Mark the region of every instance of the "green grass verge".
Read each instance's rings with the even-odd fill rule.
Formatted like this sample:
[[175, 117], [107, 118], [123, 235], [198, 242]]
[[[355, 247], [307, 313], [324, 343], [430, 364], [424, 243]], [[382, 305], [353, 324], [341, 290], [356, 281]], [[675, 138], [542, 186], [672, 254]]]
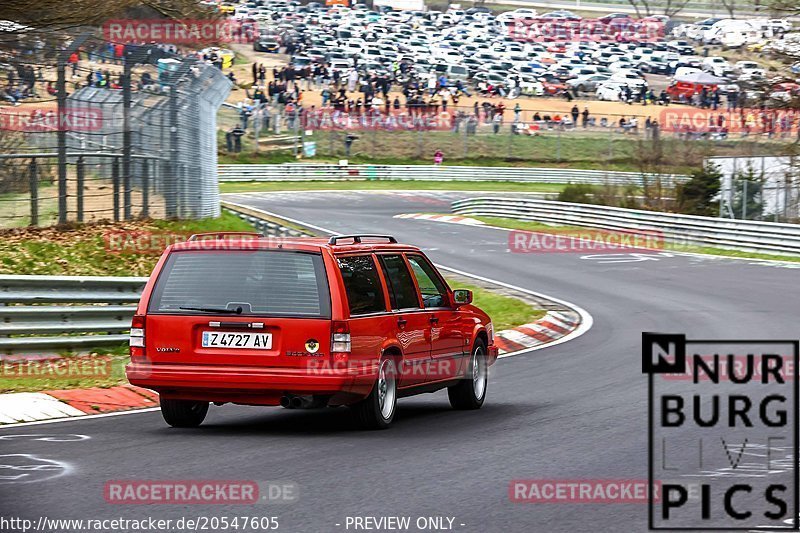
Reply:
[[[664, 243], [664, 251], [668, 251], [703, 254], [737, 258], [768, 260], [776, 260], [792, 262], [800, 262], [800, 256], [795, 256], [775, 254], [769, 254], [702, 246], [682, 245], [671, 243]], [[558, 226], [532, 221], [527, 221], [497, 217], [474, 216], [470, 217], [480, 220], [490, 225], [512, 229], [534, 231], [548, 228], [573, 229], [587, 229], [582, 227], [572, 226]]]
[[[548, 131], [537, 137], [483, 133], [467, 137], [447, 131], [411, 132], [402, 131], [388, 132], [360, 132], [349, 157], [345, 156], [343, 131], [317, 131], [303, 140], [316, 142], [316, 157], [301, 160], [314, 163], [335, 163], [344, 158], [355, 164], [406, 165], [432, 164], [435, 150], [443, 150], [445, 165], [542, 167], [687, 174], [702, 165], [704, 158], [713, 156], [790, 155], [796, 151], [794, 144], [785, 140], [745, 139], [739, 138], [721, 141], [679, 139], [665, 135], [658, 144], [640, 137], [617, 134], [612, 132], [580, 131], [562, 133]], [[219, 132], [219, 162], [225, 164], [273, 164], [297, 161], [291, 149], [255, 152], [254, 139], [247, 136], [242, 139], [242, 152], [238, 154], [225, 153], [224, 132]], [[260, 138], [265, 149], [274, 144], [270, 142], [272, 134]]]
[[[109, 250], [102, 235], [109, 231], [146, 231], [172, 233], [227, 231], [249, 231], [252, 227], [234, 215], [224, 213], [220, 218], [189, 221], [174, 221], [152, 220], [110, 224], [81, 225], [63, 228], [40, 228], [8, 230], [0, 241], [0, 273], [17, 274], [148, 276], [161, 253], [135, 254], [121, 254]], [[110, 361], [109, 372], [62, 376], [51, 372], [26, 373], [22, 375], [13, 366], [0, 368], [0, 393], [100, 387], [106, 388], [126, 383], [124, 368], [128, 361], [126, 345], [107, 349], [98, 349], [87, 355], [62, 354], [65, 358], [89, 362], [106, 359]], [[454, 282], [453, 286], [473, 290], [475, 304], [485, 310], [492, 318], [497, 331], [533, 321], [542, 316], [544, 311], [533, 308], [524, 301], [461, 282]]]
[[[0, 393], [19, 392], [33, 392], [51, 390], [97, 387], [106, 388], [127, 383], [124, 372], [124, 368], [128, 361], [128, 345], [96, 350], [91, 355], [66, 355], [58, 364], [66, 364], [71, 358], [76, 363], [80, 362], [86, 364], [85, 368], [90, 369], [99, 361], [97, 365], [103, 371], [95, 372], [88, 371], [80, 375], [58, 375], [58, 372], [47, 372], [48, 367], [41, 363], [36, 363], [21, 369], [12, 363], [4, 363], [2, 375], [0, 381]], [[109, 360], [108, 367], [102, 362]], [[24, 377], [14, 377], [24, 373]]]
[[499, 294], [486, 289], [456, 280], [448, 280], [449, 285], [454, 288], [471, 290], [473, 294], [473, 304], [482, 309], [491, 317], [495, 332], [530, 323], [544, 316], [546, 311], [535, 308], [526, 302], [516, 298]]
[[[102, 369], [109, 368], [108, 374], [104, 372], [91, 375], [72, 375], [63, 377], [58, 375], [49, 375], [45, 372], [29, 372], [25, 377], [11, 377], [20, 374], [13, 366], [4, 366], [0, 375], [0, 393], [45, 391], [50, 390], [87, 388], [94, 387], [107, 388], [127, 383], [124, 370], [125, 366], [128, 362], [128, 346], [124, 345], [118, 347], [96, 350], [90, 355], [79, 355], [63, 354], [67, 358], [86, 363], [88, 368], [95, 362], [109, 360], [108, 368], [103, 364], [99, 365]], [[495, 293], [486, 289], [458, 281], [450, 280], [450, 286], [473, 291], [474, 304], [484, 310], [492, 319], [495, 331], [499, 331], [532, 322], [544, 316], [546, 312], [516, 298]], [[33, 369], [44, 368], [37, 364]]]
[[383, 180], [371, 181], [365, 180], [357, 181], [314, 181], [292, 182], [220, 182], [220, 193], [287, 191], [307, 191], [333, 189], [340, 190], [448, 190], [484, 191], [537, 192], [557, 194], [564, 188], [565, 184], [498, 182], [423, 181], [413, 180]]
[[162, 251], [155, 248], [144, 253], [122, 253], [109, 250], [104, 236], [109, 233], [119, 236], [123, 232], [150, 232], [159, 239], [154, 242], [161, 243], [171, 234], [196, 233], [222, 231], [253, 231], [252, 226], [232, 214], [224, 213], [219, 218], [181, 221], [147, 221], [100, 225], [81, 225], [64, 228], [37, 228], [21, 230], [10, 230], [0, 237], [0, 274], [55, 275], [142, 276], [149, 276]]

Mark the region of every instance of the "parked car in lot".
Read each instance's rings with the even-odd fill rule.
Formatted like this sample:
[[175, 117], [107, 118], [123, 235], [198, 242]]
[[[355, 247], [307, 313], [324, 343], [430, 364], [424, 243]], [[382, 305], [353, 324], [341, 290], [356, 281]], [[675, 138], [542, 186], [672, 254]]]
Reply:
[[622, 82], [608, 80], [598, 85], [595, 95], [599, 100], [606, 101], [621, 101], [623, 93], [626, 84]]
[[609, 79], [610, 75], [600, 74], [592, 74], [568, 80], [566, 84], [570, 89], [573, 89], [579, 92], [594, 92], [599, 84]]
[[454, 409], [480, 409], [486, 397], [488, 368], [498, 358], [490, 318], [473, 304], [470, 290], [452, 290], [436, 268], [417, 247], [399, 243], [391, 236], [356, 235], [286, 240], [261, 239], [259, 234], [228, 233], [193, 236], [186, 242], [170, 245], [159, 260], [143, 292], [132, 323], [127, 374], [130, 383], [158, 391], [164, 420], [175, 428], [200, 426], [212, 402], [302, 408], [350, 405], [364, 427], [387, 428], [394, 419], [397, 398], [446, 388]]
[[275, 53], [279, 52], [281, 46], [279, 40], [275, 37], [262, 36], [253, 41], [253, 47], [254, 51], [263, 52]]
[[[444, 13], [434, 10], [391, 11], [387, 7], [350, 9], [339, 6], [319, 6], [312, 8], [278, 0], [252, 0], [237, 8], [238, 16], [252, 18], [255, 13], [267, 17], [259, 23], [262, 32], [281, 37], [281, 44], [300, 44], [290, 61], [297, 66], [324, 64], [346, 77], [352, 67], [365, 76], [386, 75], [391, 79], [393, 91], [413, 80], [423, 86], [432, 74], [447, 77], [451, 91], [458, 80], [466, 87], [477, 87], [503, 93], [515, 85], [524, 96], [561, 94], [568, 87], [577, 89], [586, 77], [597, 74], [633, 73], [633, 79], [624, 82], [635, 90], [645, 82], [641, 75], [673, 75], [682, 67], [701, 68], [720, 77], [759, 79], [763, 73], [756, 69], [734, 75], [729, 65], [717, 64], [718, 59], [695, 56], [697, 43], [713, 32], [725, 44], [782, 56], [800, 56], [800, 42], [792, 32], [775, 39], [773, 35], [792, 27], [788, 20], [760, 18], [734, 19], [709, 18], [695, 23], [674, 26], [671, 37], [664, 38], [662, 29], [671, 21], [661, 14], [638, 19], [629, 14], [615, 13], [595, 19], [581, 21], [581, 17], [564, 10], [537, 15], [534, 9], [523, 7], [496, 16], [486, 7], [465, 9], [451, 7]], [[596, 83], [581, 88], [592, 93], [598, 87]], [[758, 36], [758, 44], [743, 44]], [[660, 89], [660, 79], [650, 80]], [[702, 50], [703, 56], [713, 52]]]

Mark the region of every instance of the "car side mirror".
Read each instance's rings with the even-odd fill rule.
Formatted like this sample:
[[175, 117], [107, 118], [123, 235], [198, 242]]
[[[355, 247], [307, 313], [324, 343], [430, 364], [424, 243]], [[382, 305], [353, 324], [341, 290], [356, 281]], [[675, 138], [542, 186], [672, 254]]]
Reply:
[[454, 301], [456, 305], [467, 305], [473, 302], [473, 294], [471, 290], [461, 289], [457, 289], [453, 291], [453, 295]]

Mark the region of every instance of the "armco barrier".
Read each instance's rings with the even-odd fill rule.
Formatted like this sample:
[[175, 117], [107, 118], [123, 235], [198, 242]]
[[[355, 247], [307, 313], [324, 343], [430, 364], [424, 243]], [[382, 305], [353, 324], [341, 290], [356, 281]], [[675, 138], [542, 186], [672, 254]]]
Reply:
[[[61, 352], [87, 350], [102, 346], [119, 345], [127, 341], [132, 318], [142, 290], [148, 278], [134, 277], [30, 276], [26, 275], [0, 275], [0, 354], [36, 354], [49, 355]], [[282, 225], [280, 221], [254, 216], [245, 208], [223, 202], [224, 208], [251, 223], [265, 235], [287, 237], [305, 236], [309, 233]]]
[[674, 243], [734, 249], [753, 252], [789, 254], [800, 254], [800, 225], [754, 221], [746, 221], [628, 209], [593, 205], [530, 199], [519, 200], [511, 198], [491, 197], [479, 197], [453, 202], [452, 207], [453, 212], [464, 215], [487, 216], [529, 220], [560, 225], [589, 227], [613, 230], [652, 230], [661, 232], [665, 241]]
[[326, 165], [289, 163], [276, 165], [247, 165], [243, 164], [219, 165], [218, 175], [220, 182], [260, 181], [328, 181], [351, 180], [420, 180], [443, 181], [495, 181], [553, 183], [561, 184], [570, 183], [626, 185], [632, 184], [641, 185], [646, 180], [652, 183], [659, 179], [666, 187], [689, 178], [681, 175], [659, 175], [628, 172], [550, 168], [448, 166], [413, 165]]
[[0, 354], [21, 353], [53, 353], [91, 348], [108, 345], [118, 345], [128, 340], [128, 335], [122, 333], [129, 330], [136, 303], [147, 278], [56, 276], [1, 275], [0, 280]]

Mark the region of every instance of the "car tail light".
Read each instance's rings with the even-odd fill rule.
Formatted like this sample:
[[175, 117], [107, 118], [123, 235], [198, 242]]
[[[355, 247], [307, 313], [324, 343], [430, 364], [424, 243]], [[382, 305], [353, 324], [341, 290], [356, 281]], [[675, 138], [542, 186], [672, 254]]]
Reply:
[[135, 315], [132, 320], [129, 343], [129, 351], [131, 360], [140, 360], [145, 358], [145, 317], [142, 315]]
[[333, 321], [332, 326], [331, 351], [334, 364], [339, 363], [347, 363], [351, 350], [351, 338], [348, 321]]

